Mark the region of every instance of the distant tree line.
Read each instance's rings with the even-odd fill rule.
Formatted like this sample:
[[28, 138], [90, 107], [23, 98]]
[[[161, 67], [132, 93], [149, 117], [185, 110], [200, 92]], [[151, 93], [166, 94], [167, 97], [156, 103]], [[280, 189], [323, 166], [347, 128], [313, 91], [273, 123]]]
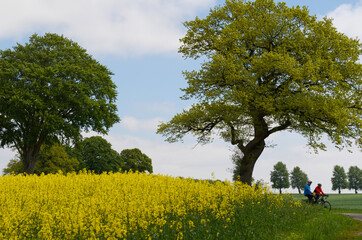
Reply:
[[[141, 152], [138, 148], [130, 149], [124, 149], [119, 153], [113, 149], [110, 143], [100, 136], [93, 136], [78, 142], [73, 146], [63, 145], [59, 143], [50, 145], [43, 145], [40, 150], [38, 160], [35, 167], [34, 173], [39, 174], [43, 173], [47, 174], [52, 173], [56, 173], [60, 170], [64, 173], [85, 169], [100, 173], [107, 171], [126, 171], [153, 172], [152, 161], [147, 155]], [[4, 174], [9, 174], [13, 173], [18, 174], [24, 172], [23, 160], [17, 155], [14, 159], [10, 160], [6, 168], [2, 169]]]
[[[302, 171], [299, 167], [294, 167], [294, 169], [289, 173], [285, 164], [281, 162], [274, 165], [273, 171], [271, 171], [270, 178], [272, 184], [272, 188], [279, 189], [279, 192], [282, 193], [282, 189], [289, 188], [290, 186], [294, 189], [297, 188], [300, 195], [302, 191], [308, 180], [308, 177], [306, 173]], [[357, 195], [358, 190], [362, 190], [362, 170], [355, 166], [351, 166], [346, 175], [344, 168], [339, 165], [334, 166], [333, 175], [331, 179], [332, 185], [332, 190], [338, 190], [339, 195], [342, 189], [354, 190]]]

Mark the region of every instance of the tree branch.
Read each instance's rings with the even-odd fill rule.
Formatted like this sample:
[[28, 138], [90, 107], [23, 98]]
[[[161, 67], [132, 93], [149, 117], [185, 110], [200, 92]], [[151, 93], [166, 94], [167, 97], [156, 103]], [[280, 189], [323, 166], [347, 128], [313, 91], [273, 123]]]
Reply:
[[268, 136], [276, 132], [284, 130], [290, 126], [291, 124], [290, 120], [288, 119], [286, 122], [278, 126], [273, 128], [268, 131]]
[[236, 133], [235, 135], [236, 130], [235, 130], [234, 126], [233, 126], [230, 124], [228, 124], [231, 130], [231, 144], [234, 145], [239, 145], [237, 146], [241, 149], [244, 148], [243, 141], [239, 139], [236, 139]]

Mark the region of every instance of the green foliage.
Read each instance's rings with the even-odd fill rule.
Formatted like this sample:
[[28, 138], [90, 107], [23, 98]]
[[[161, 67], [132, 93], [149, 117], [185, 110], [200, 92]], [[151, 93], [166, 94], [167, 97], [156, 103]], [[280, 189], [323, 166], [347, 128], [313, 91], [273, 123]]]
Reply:
[[334, 165], [333, 176], [331, 179], [332, 185], [332, 190], [336, 190], [338, 189], [339, 194], [341, 193], [341, 189], [345, 189], [348, 187], [347, 176], [343, 167], [336, 165], [335, 167]]
[[[69, 157], [68, 153], [66, 151], [65, 147], [59, 144], [55, 144], [50, 146], [48, 145], [43, 145], [39, 153], [39, 157], [35, 168], [34, 173], [39, 174], [43, 173], [47, 174], [52, 173], [56, 173], [61, 170], [64, 173], [70, 172], [78, 170], [79, 162], [77, 159]], [[15, 174], [19, 174], [24, 172], [24, 168], [23, 163], [19, 157], [10, 160], [6, 168], [3, 169], [4, 174], [9, 174], [13, 173]]]
[[114, 150], [109, 142], [103, 138], [99, 136], [91, 136], [93, 137], [86, 138], [82, 141], [76, 143], [74, 147], [71, 151], [71, 156], [77, 158], [80, 163], [80, 169], [86, 168], [88, 170], [92, 170], [96, 173], [101, 173], [105, 171], [111, 171], [115, 172], [122, 168], [122, 161], [120, 155]]
[[153, 172], [152, 161], [147, 155], [142, 153], [138, 148], [133, 148], [135, 149], [125, 149], [121, 151], [120, 156], [122, 163], [122, 170], [129, 171], [129, 170], [143, 172], [147, 171], [151, 174]]
[[240, 179], [239, 174], [241, 166], [241, 161], [243, 156], [242, 152], [238, 149], [236, 148], [234, 151], [233, 155], [232, 155], [231, 159], [234, 165], [233, 174], [233, 180], [236, 181]]
[[281, 163], [283, 162], [278, 162], [278, 163], [274, 165], [273, 171], [271, 171], [271, 177], [270, 179], [272, 183], [272, 187], [280, 190], [280, 194], [282, 188], [289, 188], [290, 184], [289, 179], [289, 174], [285, 164]]
[[66, 151], [65, 147], [64, 147], [59, 144], [55, 144], [51, 146], [43, 145], [39, 154], [39, 157], [35, 169], [34, 173], [39, 174], [43, 173], [43, 172], [47, 174], [51, 173], [55, 174], [59, 171], [66, 173], [75, 171], [79, 169], [79, 161], [75, 158], [71, 158]]
[[23, 169], [24, 169], [22, 161], [18, 158], [13, 158], [15, 159], [11, 159], [7, 165], [7, 167], [3, 169], [3, 173], [6, 174], [18, 174], [23, 173]]
[[181, 39], [182, 45], [179, 51], [187, 58], [204, 58], [200, 70], [183, 72], [188, 84], [184, 91], [183, 99], [195, 99], [199, 102], [175, 116], [168, 122], [161, 124], [157, 132], [165, 136], [167, 141], [172, 142], [180, 140], [187, 134], [195, 135], [201, 143], [209, 142], [212, 133], [217, 134], [227, 142], [237, 146], [244, 154], [240, 167], [240, 176], [242, 181], [251, 182], [251, 175], [255, 163], [265, 147], [265, 139], [275, 132], [289, 130], [299, 133], [306, 137], [309, 145], [316, 150], [326, 148], [320, 138], [324, 133], [338, 147], [350, 146], [354, 140], [358, 147], [362, 147], [362, 140], [360, 132], [362, 125], [361, 79], [362, 69], [359, 59], [362, 46], [358, 40], [350, 38], [336, 30], [331, 19], [318, 20], [316, 16], [311, 16], [307, 8], [289, 7], [284, 3], [267, 0], [244, 1], [240, 0], [226, 0], [224, 5], [215, 7], [205, 19], [196, 18], [184, 24], [187, 29], [185, 37]]
[[351, 166], [349, 169], [348, 174], [347, 172], [348, 177], [349, 189], [354, 189], [356, 194], [358, 189], [362, 189], [362, 170], [360, 169], [356, 166]]
[[81, 135], [81, 130], [91, 130], [105, 134], [113, 124], [120, 120], [116, 113], [116, 86], [111, 79], [112, 74], [107, 68], [96, 61], [82, 48], [78, 44], [62, 36], [48, 33], [43, 36], [33, 35], [25, 45], [17, 44], [14, 48], [0, 51], [0, 146], [16, 147], [24, 165], [24, 170], [29, 173], [33, 173], [40, 149], [43, 144], [57, 139], [62, 140], [72, 139], [77, 140]]
[[298, 189], [299, 194], [301, 194], [301, 190], [306, 184], [308, 180], [308, 178], [307, 174], [302, 171], [299, 167], [294, 167], [294, 168], [290, 174], [291, 186], [293, 189], [296, 188]]

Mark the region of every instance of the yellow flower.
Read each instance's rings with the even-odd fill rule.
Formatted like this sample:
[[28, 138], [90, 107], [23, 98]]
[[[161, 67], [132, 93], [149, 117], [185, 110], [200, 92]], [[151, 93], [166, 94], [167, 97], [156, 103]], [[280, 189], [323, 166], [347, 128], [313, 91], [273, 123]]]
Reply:
[[[226, 223], [223, 227], [228, 227], [234, 216], [236, 203], [241, 207], [251, 206], [247, 204], [262, 204], [265, 198], [270, 203], [266, 211], [282, 207], [285, 201], [279, 196], [271, 194], [269, 190], [252, 187], [241, 183], [197, 181], [190, 179], [181, 179], [168, 176], [128, 172], [130, 173], [105, 173], [98, 175], [91, 171], [84, 170], [78, 173], [37, 175], [13, 175], [0, 177], [0, 201], [1, 205], [0, 218], [0, 239], [34, 238], [38, 237], [44, 239], [96, 239], [103, 238], [114, 239], [118, 238], [123, 239], [136, 232], [144, 232], [143, 238], [147, 239], [164, 233], [166, 227], [176, 230], [178, 240], [184, 237], [181, 231], [183, 227], [194, 228], [200, 225], [205, 226], [211, 222], [208, 213]], [[194, 221], [188, 218], [188, 213], [198, 213], [201, 220]], [[300, 203], [289, 203], [296, 208], [302, 207]], [[34, 232], [37, 236], [33, 236]]]

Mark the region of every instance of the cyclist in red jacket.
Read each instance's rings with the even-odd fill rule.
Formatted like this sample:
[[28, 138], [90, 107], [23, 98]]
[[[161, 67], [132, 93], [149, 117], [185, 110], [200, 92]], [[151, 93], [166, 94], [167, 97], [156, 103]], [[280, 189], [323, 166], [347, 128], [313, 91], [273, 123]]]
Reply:
[[326, 195], [323, 191], [321, 187], [322, 187], [322, 184], [318, 183], [317, 187], [314, 189], [315, 197], [315, 202], [317, 202], [321, 195], [324, 196], [329, 196], [327, 195]]

